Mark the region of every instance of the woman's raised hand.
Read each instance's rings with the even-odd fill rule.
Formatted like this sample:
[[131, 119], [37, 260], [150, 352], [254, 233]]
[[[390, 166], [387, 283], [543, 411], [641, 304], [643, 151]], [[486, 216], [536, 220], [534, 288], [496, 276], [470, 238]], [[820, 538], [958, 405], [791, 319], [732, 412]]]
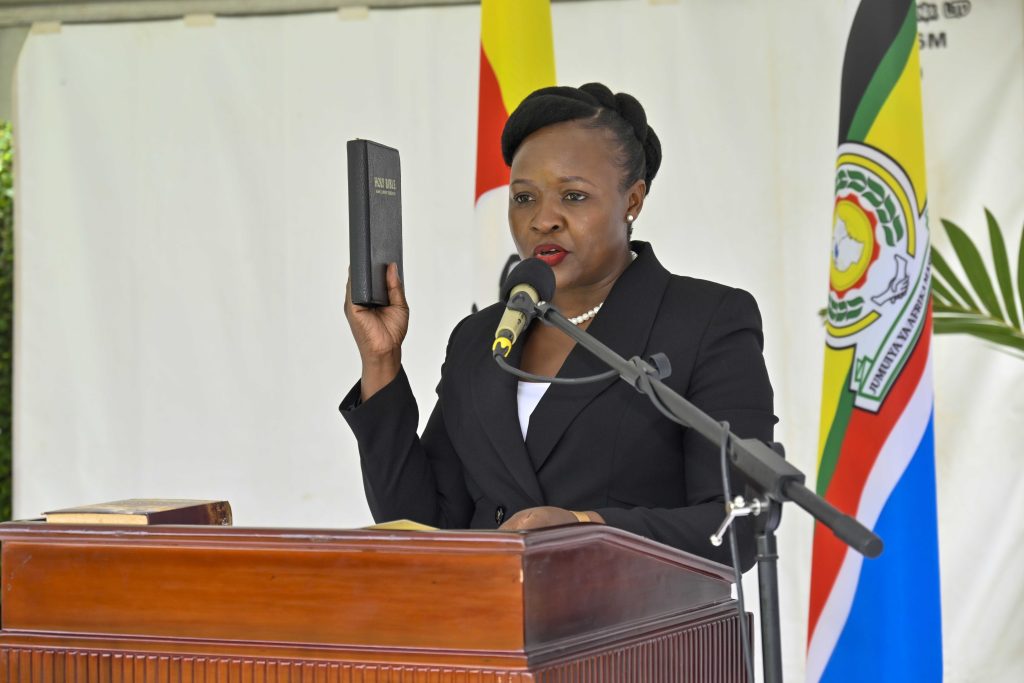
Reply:
[[346, 284], [345, 313], [362, 360], [361, 397], [364, 401], [392, 381], [398, 374], [401, 363], [401, 345], [408, 331], [409, 309], [404, 290], [404, 286], [398, 274], [397, 264], [392, 263], [387, 266], [387, 278], [389, 305], [380, 307], [365, 307], [352, 304], [350, 277]]

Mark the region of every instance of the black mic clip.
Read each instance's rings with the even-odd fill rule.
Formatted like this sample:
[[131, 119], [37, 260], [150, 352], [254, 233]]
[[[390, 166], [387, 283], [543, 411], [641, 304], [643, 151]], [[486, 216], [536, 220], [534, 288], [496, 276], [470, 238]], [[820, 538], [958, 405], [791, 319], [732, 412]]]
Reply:
[[[644, 373], [659, 380], [667, 379], [671, 374], [671, 364], [669, 359], [665, 353], [658, 352], [651, 356], [648, 360], [647, 368]], [[635, 357], [634, 361], [639, 361], [639, 357]]]
[[629, 359], [629, 363], [635, 367], [637, 371], [634, 377], [626, 379], [640, 393], [649, 394], [651, 387], [651, 380], [663, 380], [671, 375], [671, 364], [666, 354], [658, 352], [646, 360], [636, 355]]
[[531, 298], [526, 292], [520, 291], [512, 295], [507, 301], [506, 308], [512, 310], [522, 313], [527, 316], [527, 324], [533, 320], [538, 315], [537, 306]]

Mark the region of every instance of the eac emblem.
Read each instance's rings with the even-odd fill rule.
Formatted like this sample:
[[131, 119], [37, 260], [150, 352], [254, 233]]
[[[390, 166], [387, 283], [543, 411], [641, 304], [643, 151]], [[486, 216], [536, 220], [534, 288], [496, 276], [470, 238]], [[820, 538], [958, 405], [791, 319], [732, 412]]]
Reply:
[[829, 293], [826, 324], [828, 345], [833, 348], [856, 348], [850, 389], [855, 393], [855, 406], [877, 412], [918, 339], [925, 320], [930, 289], [929, 236], [924, 198], [918, 198], [908, 177], [896, 162], [878, 150], [860, 143], [844, 143], [838, 150]]

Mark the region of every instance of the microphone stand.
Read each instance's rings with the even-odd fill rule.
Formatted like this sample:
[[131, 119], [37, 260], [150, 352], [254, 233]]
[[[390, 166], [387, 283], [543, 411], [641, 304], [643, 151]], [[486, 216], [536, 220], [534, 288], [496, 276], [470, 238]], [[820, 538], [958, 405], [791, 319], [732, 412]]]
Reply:
[[782, 503], [792, 501], [834, 532], [840, 540], [867, 557], [877, 557], [882, 551], [882, 540], [855, 519], [845, 514], [804, 486], [805, 475], [782, 457], [780, 444], [777, 451], [758, 439], [742, 439], [660, 381], [670, 373], [667, 356], [656, 354], [649, 362], [637, 356], [627, 360], [564, 317], [557, 309], [547, 302], [536, 303], [523, 293], [510, 298], [507, 307], [524, 313], [528, 320], [538, 316], [546, 323], [559, 329], [619, 374], [621, 378], [661, 407], [680, 423], [694, 430], [713, 443], [720, 444], [726, 439], [728, 459], [747, 479], [755, 494], [753, 501], [744, 501], [741, 496], [727, 503], [728, 515], [711, 540], [718, 546], [726, 529], [737, 516], [755, 515], [756, 542], [761, 614], [763, 669], [766, 683], [782, 682], [782, 676], [776, 541], [775, 531], [780, 521]]

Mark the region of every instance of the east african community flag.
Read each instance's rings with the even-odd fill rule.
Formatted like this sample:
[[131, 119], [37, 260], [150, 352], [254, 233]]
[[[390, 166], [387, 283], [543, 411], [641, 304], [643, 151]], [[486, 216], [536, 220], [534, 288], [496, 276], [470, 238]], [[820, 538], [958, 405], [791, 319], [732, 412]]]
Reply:
[[500, 135], [509, 115], [528, 94], [537, 89], [556, 85], [550, 6], [549, 0], [483, 0], [481, 4], [481, 39], [476, 184], [475, 196], [476, 220], [477, 273], [473, 296], [480, 308], [496, 301], [505, 265], [515, 252], [507, 223], [509, 171], [501, 156]]
[[848, 548], [820, 523], [815, 527], [809, 611], [807, 675], [808, 681], [940, 681], [942, 677], [941, 623], [935, 490], [929, 245], [916, 7], [910, 0], [862, 0], [856, 8], [844, 56], [827, 317], [827, 338], [816, 492], [881, 535], [886, 547], [880, 558], [868, 560]]

